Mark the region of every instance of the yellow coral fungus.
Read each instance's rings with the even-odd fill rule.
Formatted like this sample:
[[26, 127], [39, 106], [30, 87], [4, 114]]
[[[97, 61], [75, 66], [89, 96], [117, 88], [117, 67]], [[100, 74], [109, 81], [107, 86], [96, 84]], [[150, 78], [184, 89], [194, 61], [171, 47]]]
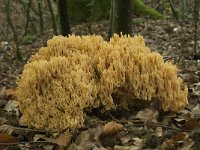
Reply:
[[[187, 88], [181, 89], [182, 80], [176, 76], [177, 70], [175, 66], [170, 63], [165, 63], [160, 54], [151, 52], [149, 48], [145, 46], [144, 39], [140, 36], [131, 37], [114, 35], [109, 42], [105, 42], [100, 36], [83, 36], [81, 37], [72, 35], [68, 37], [56, 36], [47, 42], [47, 47], [41, 48], [37, 54], [33, 56], [25, 66], [21, 79], [18, 84], [17, 94], [19, 102], [20, 109], [23, 114], [20, 121], [23, 124], [50, 131], [61, 131], [67, 129], [74, 129], [82, 126], [84, 122], [84, 110], [95, 108], [101, 106], [108, 110], [114, 108], [118, 105], [123, 104], [128, 104], [136, 99], [150, 101], [155, 98], [159, 99], [164, 110], [178, 111], [187, 105]], [[119, 98], [119, 103], [115, 103], [113, 96], [114, 94]]]

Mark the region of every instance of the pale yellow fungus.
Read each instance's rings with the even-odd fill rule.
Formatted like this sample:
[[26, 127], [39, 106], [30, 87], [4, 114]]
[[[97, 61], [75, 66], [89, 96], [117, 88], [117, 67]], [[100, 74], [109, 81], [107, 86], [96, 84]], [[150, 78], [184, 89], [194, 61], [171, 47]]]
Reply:
[[[177, 71], [176, 67], [170, 63], [165, 63], [161, 55], [150, 51], [149, 47], [146, 47], [142, 36], [126, 37], [128, 36], [120, 36], [115, 34], [109, 42], [105, 42], [100, 36], [75, 36], [73, 35], [68, 37], [56, 36], [47, 42], [47, 46], [40, 49], [38, 53], [31, 58], [29, 63], [26, 64], [20, 80], [18, 83], [17, 93], [20, 109], [23, 115], [19, 121], [23, 124], [40, 129], [44, 129], [48, 131], [62, 131], [68, 129], [75, 129], [83, 126], [85, 114], [83, 110], [96, 108], [101, 106], [108, 110], [120, 106], [128, 105], [132, 101], [139, 99], [146, 101], [150, 101], [156, 98], [160, 100], [163, 110], [167, 110], [178, 111], [188, 104], [187, 97], [188, 93], [187, 88], [181, 89], [182, 80], [177, 77]], [[112, 95], [119, 97], [117, 103]]]

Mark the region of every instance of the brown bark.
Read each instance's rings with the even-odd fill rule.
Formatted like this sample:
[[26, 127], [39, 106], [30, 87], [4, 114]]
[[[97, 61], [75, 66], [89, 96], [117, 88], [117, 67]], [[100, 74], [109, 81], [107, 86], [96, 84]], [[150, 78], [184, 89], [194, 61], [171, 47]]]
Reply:
[[59, 0], [58, 3], [58, 8], [60, 20], [60, 24], [61, 34], [64, 36], [66, 36], [71, 33], [70, 28], [68, 16], [67, 7], [67, 0]]
[[112, 36], [114, 33], [121, 34], [119, 33], [130, 35], [132, 35], [132, 24], [133, 6], [133, 0], [111, 0], [111, 6], [110, 23], [110, 35], [108, 36]]

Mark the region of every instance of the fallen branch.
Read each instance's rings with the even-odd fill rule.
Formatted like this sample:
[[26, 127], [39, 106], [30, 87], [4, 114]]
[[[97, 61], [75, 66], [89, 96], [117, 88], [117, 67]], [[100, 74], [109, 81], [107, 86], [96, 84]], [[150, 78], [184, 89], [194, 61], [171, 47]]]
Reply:
[[23, 144], [50, 144], [55, 145], [55, 143], [47, 141], [30, 141], [28, 142], [22, 142], [8, 143], [0, 143], [0, 146], [9, 146]]
[[169, 129], [180, 131], [187, 132], [192, 132], [192, 130], [185, 129], [174, 127], [170, 127], [172, 126], [165, 125], [161, 123], [157, 123], [148, 121], [138, 120], [126, 120], [124, 121], [118, 120], [112, 117], [114, 121], [121, 123], [126, 124], [129, 122], [133, 123], [133, 125], [128, 125], [131, 126], [143, 126], [156, 127], [160, 127], [164, 128]]

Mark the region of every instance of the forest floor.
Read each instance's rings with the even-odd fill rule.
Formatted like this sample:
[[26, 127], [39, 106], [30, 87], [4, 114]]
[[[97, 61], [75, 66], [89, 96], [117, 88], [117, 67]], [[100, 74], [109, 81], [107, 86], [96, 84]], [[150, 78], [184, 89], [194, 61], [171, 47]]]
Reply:
[[[144, 36], [146, 44], [153, 51], [161, 53], [164, 57], [165, 61], [171, 61], [179, 67], [178, 76], [182, 77], [184, 84], [188, 85], [189, 91], [189, 105], [179, 113], [167, 112], [163, 112], [147, 106], [144, 108], [138, 108], [134, 110], [124, 111], [116, 111], [109, 114], [87, 116], [84, 127], [73, 133], [48, 133], [44, 131], [23, 127], [19, 125], [19, 119], [21, 115], [17, 104], [17, 100], [15, 96], [16, 82], [24, 67], [31, 55], [35, 54], [41, 46], [45, 46], [47, 40], [53, 36], [52, 31], [46, 32], [28, 40], [21, 41], [20, 46], [23, 58], [21, 62], [16, 58], [14, 42], [7, 43], [6, 41], [1, 41], [0, 50], [0, 138], [0, 149], [41, 149], [50, 150], [57, 149], [98, 150], [108, 150], [112, 149], [117, 150], [157, 149], [175, 150], [176, 149], [184, 150], [195, 149], [200, 149], [200, 97], [200, 60], [193, 60], [194, 56], [194, 28], [192, 22], [184, 23], [182, 22], [146, 20], [136, 19], [133, 26], [134, 35], [139, 34]], [[108, 21], [92, 23], [92, 32], [97, 35], [101, 35], [106, 39], [108, 28]], [[78, 35], [86, 35], [90, 33], [87, 29], [87, 24], [83, 24], [75, 25], [72, 29], [72, 33]], [[198, 51], [200, 48], [200, 41], [198, 41]]]

